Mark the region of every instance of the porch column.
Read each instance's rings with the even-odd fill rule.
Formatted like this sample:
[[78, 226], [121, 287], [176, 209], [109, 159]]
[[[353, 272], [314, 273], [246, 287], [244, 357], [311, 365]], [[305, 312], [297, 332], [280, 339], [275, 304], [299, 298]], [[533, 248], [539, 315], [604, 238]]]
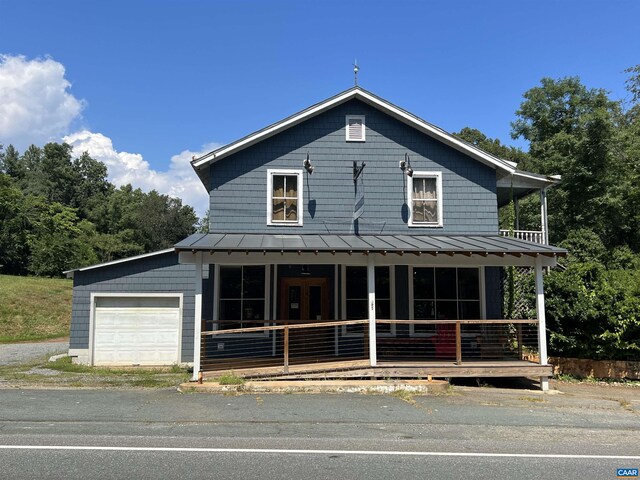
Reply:
[[[539, 359], [541, 365], [545, 365], [548, 363], [547, 354], [546, 322], [545, 313], [545, 303], [543, 285], [542, 264], [542, 260], [539, 255], [535, 260], [535, 280], [536, 302], [536, 308], [538, 324], [538, 333]], [[542, 391], [547, 391], [549, 387], [548, 377], [543, 376], [539, 378]]]
[[195, 267], [194, 288], [195, 292], [194, 299], [194, 342], [193, 349], [194, 353], [193, 370], [193, 380], [197, 381], [200, 368], [201, 344], [202, 310], [202, 267], [203, 263], [202, 258], [202, 252], [197, 252], [195, 255]]
[[548, 245], [549, 243], [548, 227], [547, 206], [547, 199], [546, 188], [542, 188], [540, 191], [541, 209], [541, 219], [542, 241], [543, 244]]
[[368, 316], [369, 320], [369, 349], [370, 363], [372, 367], [377, 366], [376, 337], [377, 339], [376, 331], [375, 288], [375, 271], [374, 258], [372, 254], [369, 254], [367, 258], [367, 275], [369, 314]]
[[519, 198], [517, 197], [515, 198], [514, 199], [515, 221], [515, 230], [519, 230], [520, 229], [519, 218]]

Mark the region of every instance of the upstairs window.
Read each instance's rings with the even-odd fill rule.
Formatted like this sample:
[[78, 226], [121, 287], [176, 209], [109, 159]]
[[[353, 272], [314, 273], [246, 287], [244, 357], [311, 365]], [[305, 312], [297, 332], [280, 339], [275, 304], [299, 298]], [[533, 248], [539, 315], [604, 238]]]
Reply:
[[346, 116], [346, 141], [364, 142], [366, 137], [365, 132], [365, 116]]
[[440, 227], [443, 225], [442, 212], [442, 177], [440, 172], [414, 172], [412, 177], [408, 177], [408, 204], [410, 208], [409, 226]]
[[279, 225], [302, 226], [303, 191], [302, 178], [303, 180], [302, 171], [292, 170], [268, 170], [267, 205], [267, 225]]

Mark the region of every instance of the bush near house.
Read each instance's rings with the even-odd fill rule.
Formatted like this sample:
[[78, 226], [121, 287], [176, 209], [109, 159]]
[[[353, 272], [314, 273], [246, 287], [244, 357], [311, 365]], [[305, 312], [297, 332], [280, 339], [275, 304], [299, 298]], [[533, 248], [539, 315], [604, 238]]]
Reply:
[[636, 361], [640, 360], [640, 269], [634, 268], [632, 263], [627, 269], [606, 267], [602, 262], [571, 262], [564, 271], [558, 269], [547, 276], [545, 288], [547, 301], [547, 325], [550, 331], [549, 342], [549, 351], [552, 355], [603, 360], [623, 360]]

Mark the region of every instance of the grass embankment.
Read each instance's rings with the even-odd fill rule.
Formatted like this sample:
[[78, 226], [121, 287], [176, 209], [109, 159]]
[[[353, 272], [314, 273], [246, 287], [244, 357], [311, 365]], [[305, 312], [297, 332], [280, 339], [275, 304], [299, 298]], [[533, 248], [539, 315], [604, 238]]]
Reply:
[[64, 337], [69, 335], [71, 313], [72, 281], [67, 279], [57, 279], [34, 277], [27, 277], [0, 275], [0, 343], [43, 340]]

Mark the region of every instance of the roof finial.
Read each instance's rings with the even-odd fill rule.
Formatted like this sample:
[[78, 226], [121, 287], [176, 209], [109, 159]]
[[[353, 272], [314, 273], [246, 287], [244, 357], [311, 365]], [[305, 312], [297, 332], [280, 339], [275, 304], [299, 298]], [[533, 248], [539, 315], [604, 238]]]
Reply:
[[355, 86], [358, 86], [358, 79], [357, 77], [359, 69], [357, 62], [357, 60], [356, 58], [353, 67], [354, 65], [354, 82]]

